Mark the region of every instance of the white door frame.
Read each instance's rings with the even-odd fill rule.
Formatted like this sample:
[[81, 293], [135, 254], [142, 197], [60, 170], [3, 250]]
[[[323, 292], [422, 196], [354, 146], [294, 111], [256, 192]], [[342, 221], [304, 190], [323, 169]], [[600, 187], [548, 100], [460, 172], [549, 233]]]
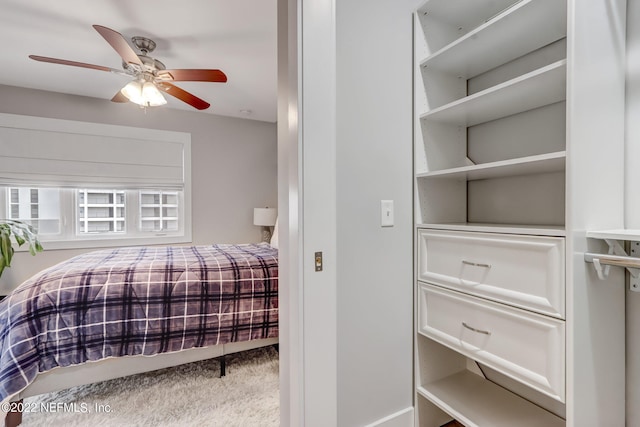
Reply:
[[[278, 195], [280, 246], [279, 251], [280, 367], [281, 426], [333, 426], [337, 424], [337, 339], [336, 262], [336, 89], [335, 0], [278, 0], [278, 64]], [[323, 253], [323, 271], [315, 271], [315, 252]]]

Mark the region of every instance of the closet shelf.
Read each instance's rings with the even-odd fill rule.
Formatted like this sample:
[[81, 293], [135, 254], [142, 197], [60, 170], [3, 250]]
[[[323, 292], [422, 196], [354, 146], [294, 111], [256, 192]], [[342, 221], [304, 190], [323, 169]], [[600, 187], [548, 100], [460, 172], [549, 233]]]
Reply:
[[[423, 60], [420, 64], [421, 68], [433, 69], [446, 72], [467, 79], [475, 76], [563, 38], [566, 37], [566, 8], [564, 2], [556, 0], [527, 0], [510, 7], [472, 31]], [[517, 34], [516, 38], [505, 38], [503, 34]]]
[[470, 166], [461, 167], [417, 174], [416, 178], [439, 179], [455, 179], [468, 181], [503, 177], [565, 171], [565, 165], [566, 151], [557, 152], [500, 161]]
[[565, 100], [566, 78], [566, 60], [561, 60], [503, 83], [437, 108], [430, 111], [420, 116], [421, 120], [440, 122], [467, 127], [559, 102]]
[[601, 230], [587, 231], [586, 237], [607, 240], [607, 239], [614, 240], [635, 241], [640, 242], [640, 229], [614, 229], [610, 230]]
[[470, 223], [420, 223], [416, 224], [416, 229], [424, 228], [444, 230], [494, 233], [524, 235], [536, 235], [543, 236], [562, 237], [566, 236], [566, 232], [564, 226], [546, 225], [505, 224], [491, 223]]
[[[520, 427], [535, 427], [539, 426], [554, 427], [565, 427], [565, 420], [551, 413], [505, 389], [469, 371], [462, 371], [431, 383], [417, 387], [418, 394], [432, 402], [466, 426], [512, 427], [516, 425]], [[465, 408], [459, 411], [455, 408]]]
[[[505, 10], [513, 5], [514, 0], [475, 0], [471, 2], [467, 0], [428, 0], [417, 11], [419, 18], [424, 21], [427, 17], [432, 21], [436, 21], [447, 25], [451, 28], [460, 31], [467, 32], [481, 25], [492, 17], [501, 13]], [[423, 25], [425, 32], [429, 29], [429, 25]]]
[[[636, 229], [611, 229], [613, 230], [587, 231], [586, 235], [588, 238], [601, 239], [605, 241], [609, 247], [609, 252], [605, 254], [585, 252], [584, 257], [585, 262], [592, 263], [600, 280], [605, 280], [609, 274], [609, 267], [614, 266], [623, 267], [630, 273], [629, 282], [629, 290], [640, 293], [640, 230]], [[625, 248], [621, 245], [619, 241], [626, 241], [630, 242], [630, 250], [631, 256], [628, 255]]]

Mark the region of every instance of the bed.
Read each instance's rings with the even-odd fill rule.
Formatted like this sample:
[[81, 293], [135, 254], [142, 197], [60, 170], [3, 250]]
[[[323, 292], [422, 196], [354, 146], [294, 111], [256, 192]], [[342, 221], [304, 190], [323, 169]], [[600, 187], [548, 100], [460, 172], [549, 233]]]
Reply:
[[[95, 251], [77, 256], [43, 271], [23, 283], [0, 303], [0, 395], [3, 413], [18, 406], [6, 404], [26, 397], [75, 386], [220, 356], [230, 353], [278, 343], [278, 276], [277, 249], [268, 243], [253, 244], [153, 247], [132, 247]], [[20, 423], [20, 414], [11, 414], [6, 420], [7, 425]]]

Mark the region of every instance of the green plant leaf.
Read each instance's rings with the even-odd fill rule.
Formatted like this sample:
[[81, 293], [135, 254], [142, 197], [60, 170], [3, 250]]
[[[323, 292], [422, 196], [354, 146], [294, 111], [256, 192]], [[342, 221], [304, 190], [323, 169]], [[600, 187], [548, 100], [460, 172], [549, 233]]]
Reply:
[[24, 243], [28, 244], [28, 249], [31, 255], [33, 255], [44, 250], [39, 241], [34, 228], [29, 224], [18, 220], [8, 219], [0, 219], [0, 276], [5, 267], [10, 267], [14, 251], [11, 238], [13, 238], [18, 246], [22, 246]]
[[13, 250], [10, 239], [11, 235], [3, 228], [0, 232], [0, 250], [5, 266], [10, 266], [13, 253]]
[[21, 235], [15, 234], [14, 233], [14, 237], [18, 245], [18, 246], [22, 246], [26, 241]]

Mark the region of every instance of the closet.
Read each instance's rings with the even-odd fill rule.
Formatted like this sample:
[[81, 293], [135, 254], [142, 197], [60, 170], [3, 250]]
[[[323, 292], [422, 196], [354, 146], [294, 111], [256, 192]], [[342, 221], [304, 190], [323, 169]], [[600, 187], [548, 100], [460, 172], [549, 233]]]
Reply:
[[587, 230], [623, 228], [625, 2], [610, 0], [428, 0], [414, 14], [415, 266], [415, 405], [417, 426], [441, 426], [454, 418], [466, 426], [624, 426], [624, 272], [614, 271], [602, 281], [584, 260], [585, 251], [607, 251], [601, 240], [588, 238]]

